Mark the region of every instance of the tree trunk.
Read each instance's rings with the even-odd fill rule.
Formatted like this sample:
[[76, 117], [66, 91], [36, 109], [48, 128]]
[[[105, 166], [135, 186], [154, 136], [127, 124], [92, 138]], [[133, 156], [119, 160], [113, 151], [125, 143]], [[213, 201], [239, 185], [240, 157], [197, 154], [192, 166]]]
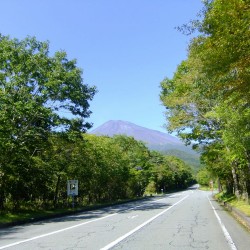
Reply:
[[92, 202], [92, 195], [89, 191], [88, 196], [88, 204], [91, 204]]
[[240, 197], [239, 185], [236, 171], [237, 166], [237, 162], [235, 160], [232, 164], [232, 173], [234, 184], [234, 193], [238, 200]]
[[226, 192], [229, 194], [234, 194], [233, 181], [230, 180], [226, 180]]
[[248, 174], [250, 174], [250, 150], [246, 150], [245, 152], [248, 164], [247, 163], [248, 169]]
[[[247, 193], [250, 194], [250, 150], [246, 150], [245, 152], [247, 160], [247, 165], [248, 169], [247, 174], [246, 185]], [[248, 200], [248, 204], [250, 202], [249, 198]]]
[[4, 189], [3, 189], [1, 185], [0, 192], [0, 210], [3, 210], [4, 209], [5, 197]]
[[57, 178], [56, 188], [54, 196], [54, 198], [53, 202], [54, 208], [56, 208], [58, 201], [58, 196], [59, 188], [61, 177], [62, 176], [58, 175]]
[[5, 195], [6, 195], [5, 191], [5, 187], [4, 174], [0, 177], [2, 177], [0, 181], [0, 210], [4, 210], [5, 204]]
[[223, 190], [219, 177], [218, 179], [218, 191], [219, 193], [223, 191]]

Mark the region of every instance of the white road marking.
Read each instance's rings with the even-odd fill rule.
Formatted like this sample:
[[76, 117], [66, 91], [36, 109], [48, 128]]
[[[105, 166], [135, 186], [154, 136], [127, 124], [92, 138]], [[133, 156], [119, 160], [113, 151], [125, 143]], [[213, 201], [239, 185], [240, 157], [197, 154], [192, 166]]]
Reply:
[[175, 206], [180, 203], [188, 197], [190, 195], [186, 195], [186, 196], [174, 204], [170, 207], [169, 207], [158, 214], [154, 216], [145, 222], [135, 228], [129, 232], [122, 236], [117, 239], [109, 244], [102, 248], [100, 249], [103, 250], [107, 250], [113, 247], [123, 240], [136, 232], [160, 216], [165, 213], [169, 210]]
[[[20, 241], [6, 245], [2, 246], [0, 246], [0, 250], [3, 249], [5, 249], [14, 246], [31, 241], [45, 237], [59, 233], [76, 228], [93, 222], [105, 219], [113, 216], [118, 214], [119, 213], [115, 213], [99, 218], [89, 221], [85, 222], [69, 227], [68, 227], [55, 231], [45, 234], [40, 235], [30, 238]], [[128, 210], [132, 210], [135, 209], [139, 207], [145, 206], [145, 204], [141, 205], [139, 205], [135, 207], [129, 209], [125, 209], [124, 211]], [[152, 202], [157, 202], [167, 198], [167, 197], [159, 199], [155, 201]], [[169, 209], [168, 207], [167, 211]]]
[[229, 233], [224, 225], [221, 220], [219, 216], [211, 202], [209, 198], [207, 197], [211, 206], [218, 221], [225, 237], [227, 241], [227, 242], [229, 245], [231, 250], [237, 250], [237, 248], [234, 243]]
[[135, 216], [129, 216], [126, 218], [130, 219], [133, 219], [139, 216], [137, 215], [133, 215]]
[[175, 194], [177, 195], [172, 195], [168, 197], [170, 198], [177, 198], [183, 195], [179, 194]]
[[64, 228], [60, 230], [55, 231], [45, 234], [44, 234], [37, 236], [24, 240], [13, 243], [3, 246], [0, 247], [0, 249], [5, 249], [14, 246], [31, 241], [38, 239], [55, 234], [59, 233], [75, 228], [91, 223], [97, 221], [105, 219], [113, 216], [118, 214], [116, 213], [115, 213], [99, 218], [89, 221], [85, 222], [69, 227]]
[[[148, 206], [148, 204], [144, 205], [146, 204], [141, 204], [143, 205], [138, 205], [134, 207], [122, 210], [125, 211], [134, 210], [134, 209], [145, 206]], [[151, 201], [151, 203], [156, 203], [165, 199], [169, 197], [163, 197], [165, 198], [156, 199], [158, 200]]]

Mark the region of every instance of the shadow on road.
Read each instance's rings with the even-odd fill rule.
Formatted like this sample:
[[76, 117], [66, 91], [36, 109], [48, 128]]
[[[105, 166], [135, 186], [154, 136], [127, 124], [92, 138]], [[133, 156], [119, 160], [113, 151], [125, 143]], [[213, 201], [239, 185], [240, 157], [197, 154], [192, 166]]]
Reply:
[[[0, 229], [0, 239], [12, 239], [11, 234], [18, 233], [28, 227], [33, 227], [52, 224], [62, 224], [65, 222], [71, 222], [66, 227], [70, 227], [75, 225], [93, 220], [112, 214], [117, 213], [124, 214], [128, 213], [132, 211], [139, 211], [160, 210], [165, 209], [172, 204], [161, 202], [155, 198], [152, 199], [141, 201], [136, 202], [117, 205], [111, 207], [107, 207], [102, 209], [80, 212], [75, 213], [77, 214], [69, 215], [57, 218], [43, 220], [35, 222], [32, 222], [21, 225], [10, 227]], [[167, 199], [168, 195], [164, 196], [161, 197]], [[53, 227], [58, 229], [58, 225]]]

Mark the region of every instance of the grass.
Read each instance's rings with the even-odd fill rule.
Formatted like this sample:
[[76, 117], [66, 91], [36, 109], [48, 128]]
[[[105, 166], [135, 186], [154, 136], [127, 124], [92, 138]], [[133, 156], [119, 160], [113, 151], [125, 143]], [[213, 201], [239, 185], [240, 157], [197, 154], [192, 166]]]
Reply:
[[238, 200], [234, 200], [230, 202], [230, 205], [237, 208], [238, 209], [243, 212], [248, 216], [250, 216], [250, 205], [246, 203], [247, 202], [242, 200], [236, 201]]
[[250, 204], [248, 203], [244, 200], [238, 200], [234, 195], [230, 195], [223, 193], [219, 193], [215, 195], [216, 199], [217, 199], [222, 202], [226, 202], [233, 207], [234, 207], [246, 214], [248, 216], [250, 216]]
[[36, 218], [46, 217], [63, 213], [68, 212], [73, 210], [71, 209], [58, 209], [56, 210], [39, 210], [35, 211], [31, 210], [24, 210], [16, 212], [1, 212], [0, 215], [0, 224], [13, 223], [11, 222], [23, 221], [31, 219]]
[[199, 187], [200, 190], [205, 191], [211, 191], [211, 188], [209, 186], [201, 185]]
[[84, 206], [75, 208], [75, 209], [71, 208], [49, 209], [45, 210], [39, 209], [40, 210], [28, 209], [23, 209], [17, 212], [14, 212], [0, 211], [0, 225], [16, 222], [31, 220], [31, 219], [44, 218], [52, 217], [57, 215], [61, 215], [77, 211], [89, 210], [103, 207], [111, 205], [119, 204], [128, 202], [134, 200], [144, 199], [146, 197], [137, 197], [139, 198], [129, 199], [119, 200], [112, 202], [98, 203], [90, 205], [86, 205]]

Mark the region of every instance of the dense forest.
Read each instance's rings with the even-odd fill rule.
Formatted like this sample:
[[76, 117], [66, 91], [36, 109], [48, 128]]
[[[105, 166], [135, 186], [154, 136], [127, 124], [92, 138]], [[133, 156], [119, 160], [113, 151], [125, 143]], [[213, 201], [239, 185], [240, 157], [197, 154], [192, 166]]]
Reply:
[[180, 31], [193, 36], [188, 48], [188, 58], [180, 63], [172, 79], [165, 78], [161, 84], [161, 99], [166, 109], [166, 115], [169, 131], [175, 131], [188, 144], [193, 144], [201, 153], [201, 160], [206, 167], [201, 170], [198, 175], [198, 182], [207, 183], [210, 178], [218, 181], [219, 189], [234, 194], [239, 198], [248, 199], [250, 192], [250, 95], [250, 4], [249, 0], [217, 0], [211, 1], [207, 0], [197, 20], [192, 21], [190, 25], [185, 25], [179, 28]]
[[65, 52], [56, 52], [52, 57], [49, 52], [49, 46], [47, 42], [40, 42], [30, 36], [23, 40], [11, 39], [6, 36], [0, 35], [0, 152], [0, 205], [1, 211], [8, 211], [31, 207], [34, 209], [64, 207], [68, 207], [67, 186], [67, 180], [78, 180], [79, 186], [77, 201], [80, 205], [91, 204], [141, 196], [145, 194], [159, 193], [181, 188], [185, 188], [193, 182], [192, 170], [184, 162], [173, 156], [165, 156], [153, 151], [149, 151], [145, 145], [131, 137], [121, 136], [110, 137], [90, 135], [85, 132], [92, 126], [84, 120], [90, 116], [89, 104], [97, 90], [83, 83], [82, 70], [77, 67], [75, 60], [68, 60]]

